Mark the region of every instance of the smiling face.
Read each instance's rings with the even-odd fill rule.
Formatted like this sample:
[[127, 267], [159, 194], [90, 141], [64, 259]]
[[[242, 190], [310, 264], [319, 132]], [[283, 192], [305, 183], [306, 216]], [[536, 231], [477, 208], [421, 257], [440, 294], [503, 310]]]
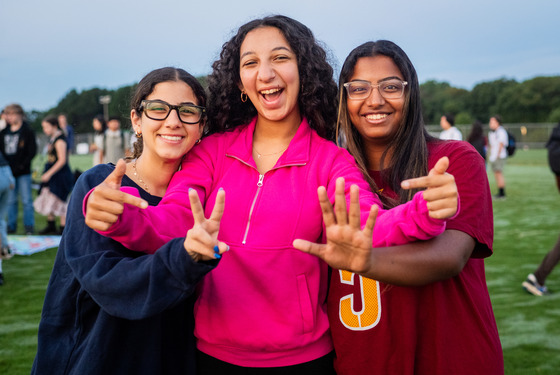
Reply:
[[258, 122], [292, 122], [299, 124], [301, 119], [298, 103], [300, 81], [296, 55], [279, 29], [272, 27], [262, 27], [250, 31], [246, 36], [240, 48], [240, 89], [245, 92], [257, 110], [259, 117]]
[[[173, 162], [179, 160], [192, 148], [196, 141], [200, 138], [202, 129], [202, 123], [194, 124], [186, 124], [181, 122], [179, 118], [176, 110], [172, 110], [165, 120], [154, 120], [149, 118], [142, 112], [140, 117], [134, 109], [131, 113], [131, 119], [134, 131], [142, 134], [143, 147], [143, 151], [142, 155], [149, 158], [160, 158], [167, 162]], [[199, 105], [198, 101], [191, 87], [183, 81], [167, 81], [156, 84], [154, 90], [144, 99], [149, 100], [162, 100], [172, 105], [187, 104], [192, 104]]]
[[[352, 123], [356, 128], [366, 143], [381, 145], [386, 145], [392, 139], [402, 122], [403, 116], [403, 110], [406, 94], [402, 95], [400, 99], [384, 99], [377, 88], [374, 88], [368, 98], [357, 100], [346, 98], [348, 113]], [[404, 80], [403, 75], [391, 58], [383, 55], [379, 55], [372, 57], [363, 57], [358, 59], [353, 72], [348, 81], [352, 81], [359, 80], [368, 81], [373, 84], [378, 84], [389, 79], [395, 79]]]

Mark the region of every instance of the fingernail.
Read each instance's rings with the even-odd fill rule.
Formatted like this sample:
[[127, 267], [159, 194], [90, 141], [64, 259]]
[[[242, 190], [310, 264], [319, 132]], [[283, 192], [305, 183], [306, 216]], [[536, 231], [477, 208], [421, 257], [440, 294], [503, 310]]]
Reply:
[[215, 254], [215, 259], [221, 259], [221, 255], [219, 254]]
[[230, 250], [229, 244], [228, 246], [227, 244], [226, 252]]
[[223, 187], [220, 187], [219, 190], [222, 191], [224, 190]]
[[188, 190], [189, 192], [193, 190], [192, 186], [191, 188], [190, 186]]
[[216, 246], [214, 246], [214, 252], [217, 254], [219, 254], [219, 248], [216, 244]]

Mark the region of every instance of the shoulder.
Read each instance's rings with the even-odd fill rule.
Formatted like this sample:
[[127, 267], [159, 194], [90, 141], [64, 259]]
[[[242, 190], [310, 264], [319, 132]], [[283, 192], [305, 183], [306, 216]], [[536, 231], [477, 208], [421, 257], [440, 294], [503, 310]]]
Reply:
[[99, 164], [83, 172], [80, 176], [76, 182], [76, 187], [84, 187], [90, 189], [98, 185], [105, 180], [105, 179], [114, 169], [116, 165], [110, 164]]
[[459, 158], [463, 156], [471, 154], [473, 155], [478, 153], [472, 145], [466, 141], [458, 141], [454, 140], [442, 141], [435, 140], [435, 141], [428, 142], [429, 158], [429, 164], [435, 163], [440, 158], [444, 156], [448, 156], [450, 160]]
[[428, 165], [430, 169], [435, 165], [438, 160], [444, 156], [449, 157], [449, 166], [446, 172], [453, 174], [458, 184], [462, 182], [463, 178], [467, 178], [479, 175], [485, 173], [485, 161], [474, 147], [466, 141], [437, 141], [428, 143], [429, 154], [428, 161]]

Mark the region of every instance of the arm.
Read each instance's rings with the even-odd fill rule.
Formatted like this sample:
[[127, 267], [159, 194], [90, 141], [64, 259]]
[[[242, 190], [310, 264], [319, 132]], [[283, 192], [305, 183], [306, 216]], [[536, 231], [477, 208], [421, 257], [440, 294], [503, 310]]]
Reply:
[[[350, 188], [350, 208], [348, 216], [346, 212], [346, 201], [344, 195], [344, 183], [342, 179], [337, 180], [335, 204], [334, 212], [323, 187], [318, 190], [318, 194], [326, 229], [327, 244], [315, 244], [307, 241], [299, 240], [294, 240], [294, 247], [298, 249], [318, 256], [334, 268], [343, 269], [362, 274], [368, 274], [376, 264], [374, 257], [376, 250], [372, 249], [372, 244], [377, 247], [398, 245], [423, 237], [427, 239], [436, 236], [422, 230], [424, 226], [418, 223], [425, 219], [429, 219], [433, 216], [445, 219], [456, 214], [458, 207], [457, 188], [453, 176], [445, 173], [449, 162], [447, 158], [441, 158], [430, 172], [428, 176], [403, 182], [403, 188], [420, 187], [429, 187], [426, 191], [417, 193], [414, 198], [423, 194], [426, 198], [424, 202], [427, 211], [423, 214], [415, 211], [416, 202], [412, 201], [385, 212], [385, 221], [381, 227], [379, 217], [375, 223], [377, 210], [372, 208], [362, 230], [361, 225], [361, 213], [357, 187]], [[443, 231], [443, 227], [434, 225], [434, 233], [439, 234]], [[374, 237], [379, 231], [380, 240]], [[407, 211], [411, 212], [410, 216], [404, 215]], [[441, 223], [445, 226], [445, 221], [437, 219]], [[386, 245], [375, 245], [382, 242]], [[380, 231], [383, 227], [387, 228]]]
[[[185, 236], [194, 223], [188, 193], [190, 187], [196, 190], [202, 202], [205, 202], [212, 186], [213, 167], [209, 156], [215, 153], [212, 148], [205, 153], [200, 144], [188, 154], [180, 171], [176, 172], [171, 180], [165, 195], [159, 205], [155, 207], [142, 208], [138, 201], [131, 200], [124, 202], [127, 197], [119, 191], [120, 185], [120, 178], [106, 184], [102, 184], [95, 188], [87, 201], [86, 221], [90, 227], [102, 234], [118, 241], [128, 248], [137, 251], [152, 252], [173, 238]], [[195, 155], [195, 151], [201, 151], [201, 155]]]
[[[127, 319], [140, 319], [157, 314], [179, 303], [192, 294], [197, 283], [203, 276], [217, 265], [217, 261], [195, 263], [183, 248], [183, 239], [178, 238], [164, 245], [152, 256], [129, 251], [116, 242], [100, 235], [86, 226], [81, 211], [82, 200], [91, 187], [100, 183], [103, 179], [88, 171], [79, 180], [74, 189], [69, 205], [67, 227], [61, 242], [60, 248], [81, 288], [85, 290], [98, 305], [112, 315]], [[111, 168], [106, 165], [101, 165], [100, 168]]]
[[54, 144], [55, 150], [57, 154], [57, 161], [46, 171], [45, 171], [41, 177], [41, 182], [48, 182], [52, 176], [62, 168], [66, 164], [67, 150], [67, 145], [65, 141], [58, 139]]
[[450, 278], [459, 274], [469, 259], [475, 246], [475, 240], [466, 233], [455, 230], [446, 230], [440, 235], [430, 240], [413, 242], [408, 244], [398, 246], [379, 248], [374, 249], [371, 254], [371, 264], [370, 268], [359, 273], [360, 275], [389, 284], [407, 286], [419, 286]]

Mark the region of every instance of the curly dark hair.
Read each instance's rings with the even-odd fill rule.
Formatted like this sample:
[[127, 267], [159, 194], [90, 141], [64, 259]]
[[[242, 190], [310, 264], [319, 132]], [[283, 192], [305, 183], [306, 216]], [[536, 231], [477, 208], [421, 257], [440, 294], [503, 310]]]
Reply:
[[[205, 107], [207, 102], [206, 93], [200, 82], [192, 75], [182, 69], [173, 67], [166, 67], [154, 70], [147, 74], [137, 85], [131, 99], [130, 105], [130, 109], [135, 111], [139, 117], [142, 111], [141, 103], [146, 97], [152, 93], [156, 85], [163, 82], [177, 82], [182, 81], [191, 87], [196, 97], [199, 106]], [[139, 157], [143, 151], [143, 144], [140, 140], [134, 143], [133, 155], [126, 159], [134, 159]], [[201, 118], [201, 122], [203, 126], [206, 118]]]
[[[434, 139], [428, 134], [423, 121], [420, 97], [420, 90], [416, 71], [412, 63], [404, 51], [393, 42], [385, 40], [367, 42], [355, 48], [346, 59], [341, 70], [339, 81], [339, 91], [340, 103], [337, 130], [340, 129], [347, 148], [356, 160], [365, 177], [374, 191], [379, 192], [375, 183], [368, 173], [368, 162], [364, 149], [362, 137], [352, 124], [348, 112], [343, 84], [349, 80], [359, 59], [365, 57], [386, 56], [392, 59], [408, 83], [406, 87], [402, 123], [381, 158], [381, 170], [389, 167], [383, 177], [390, 187], [398, 196], [398, 202], [382, 196], [383, 204], [388, 208], [410, 200], [418, 189], [404, 190], [399, 186], [402, 180], [423, 176], [428, 173], [428, 155], [427, 142]], [[389, 150], [392, 150], [392, 158], [386, 162], [386, 158]]]
[[251, 101], [241, 102], [239, 85], [240, 81], [240, 48], [247, 34], [254, 29], [265, 27], [275, 27], [282, 33], [297, 57], [298, 70], [301, 86], [298, 101], [300, 111], [307, 119], [311, 127], [316, 130], [319, 135], [330, 140], [334, 140], [336, 117], [336, 98], [337, 88], [333, 78], [333, 69], [327, 61], [327, 55], [323, 47], [319, 45], [310, 29], [298, 21], [282, 15], [275, 15], [251, 21], [240, 27], [236, 35], [223, 45], [220, 58], [213, 63], [213, 71], [208, 80], [209, 100], [207, 134], [228, 131], [248, 122], [258, 114]]

